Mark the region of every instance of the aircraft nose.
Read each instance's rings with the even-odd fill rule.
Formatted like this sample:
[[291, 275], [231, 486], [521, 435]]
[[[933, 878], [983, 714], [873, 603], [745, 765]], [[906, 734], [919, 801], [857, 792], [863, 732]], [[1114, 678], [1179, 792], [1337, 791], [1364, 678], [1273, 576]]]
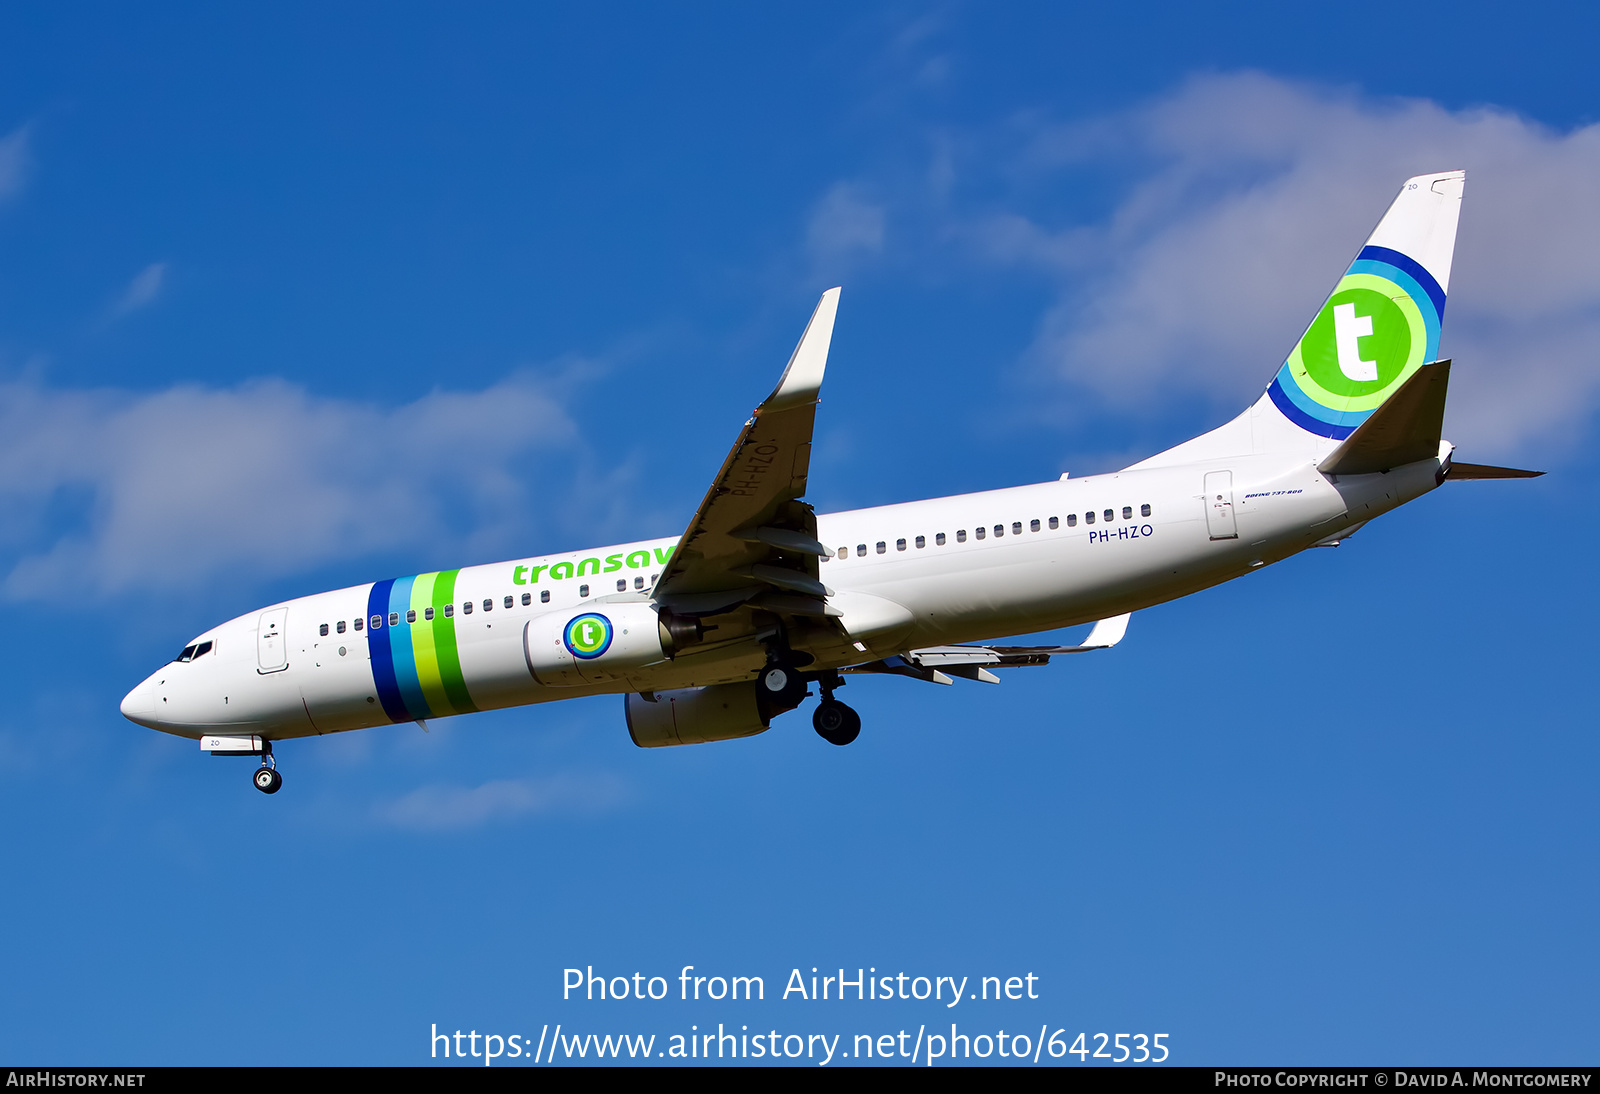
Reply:
[[152, 679], [147, 678], [128, 693], [120, 703], [120, 711], [128, 719], [138, 724], [153, 728], [155, 709], [155, 687]]

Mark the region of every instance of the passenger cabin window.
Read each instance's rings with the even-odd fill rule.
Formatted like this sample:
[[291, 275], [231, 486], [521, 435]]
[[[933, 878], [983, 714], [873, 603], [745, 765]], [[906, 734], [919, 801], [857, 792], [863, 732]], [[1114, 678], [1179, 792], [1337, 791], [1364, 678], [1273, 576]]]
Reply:
[[867, 547], [865, 543], [857, 545], [857, 553], [858, 557], [864, 557], [867, 553]]
[[956, 534], [956, 538], [958, 543], [966, 542], [967, 537], [967, 533], [965, 529], [960, 529]]
[[847, 558], [849, 554], [848, 547], [840, 547], [837, 552], [837, 556], [839, 560], [843, 560]]
[[382, 625], [382, 615], [373, 615], [370, 620], [370, 625], [372, 629], [380, 629]]
[[1141, 505], [1141, 515], [1148, 518], [1151, 514], [1151, 505], [1147, 503]]
[[946, 534], [941, 532], [941, 533], [936, 534], [935, 543], [938, 546], [946, 545]]
[[[626, 579], [618, 579], [616, 583], [617, 591], [620, 592], [626, 591], [627, 584]], [[511, 600], [508, 596], [507, 601]]]
[[1059, 527], [1059, 519], [1053, 515], [1049, 520], [1049, 528], [1056, 531]]
[[896, 540], [896, 547], [897, 551], [905, 551], [907, 548], [907, 541], [903, 537]]
[[493, 599], [487, 598], [482, 601], [482, 609], [485, 611], [491, 611], [493, 608]]
[[336, 622], [336, 633], [342, 634], [346, 632], [347, 627], [344, 619]]
[[395, 612], [391, 612], [388, 617], [389, 625], [394, 626], [398, 625], [399, 621], [399, 614]]
[[[589, 597], [590, 588], [588, 584], [584, 584], [579, 587], [580, 597]], [[485, 601], [486, 609], [489, 602]]]
[[[642, 576], [637, 576], [633, 579], [635, 590], [642, 590], [644, 586], [644, 580]], [[525, 598], [528, 594], [524, 594]]]
[[[514, 605], [514, 596], [508, 595], [503, 598], [503, 607], [510, 610]], [[619, 584], [626, 584], [624, 582]]]
[[924, 549], [926, 546], [926, 540], [925, 536], [920, 535], [915, 538], [915, 546], [919, 549]]
[[1084, 516], [1084, 520], [1086, 524], [1095, 524], [1095, 515], [1093, 511], [1087, 511]]
[[879, 555], [886, 553], [886, 541], [877, 541], [876, 546], [876, 553], [881, 554]]
[[470, 615], [473, 611], [473, 603], [469, 601], [462, 604], [462, 613], [465, 615]]
[[549, 590], [541, 590], [540, 597], [541, 603], [549, 603], [550, 599], [550, 594]]
[[1030, 531], [1037, 532], [1041, 530], [1041, 522], [1037, 519], [1033, 519], [1030, 523]]
[[1020, 535], [1022, 530], [1021, 522], [1014, 522], [1012, 526], [1012, 535]]
[[454, 615], [454, 603], [450, 604], [446, 604], [443, 609], [443, 613], [446, 618], [452, 618]]
[[[521, 602], [523, 606], [527, 606], [531, 605], [532, 599], [532, 594], [527, 592], [521, 593]], [[636, 583], [642, 583], [642, 579], [636, 578]]]
[[408, 624], [413, 624], [416, 620], [416, 610], [408, 610], [406, 613], [406, 620]]
[[1122, 512], [1122, 518], [1125, 520], [1132, 518], [1132, 506], [1124, 506]]
[[359, 633], [363, 630], [363, 626], [364, 620], [358, 617], [353, 623], [354, 630]]
[[1114, 510], [1107, 508], [1103, 513], [1103, 518], [1105, 522], [1110, 522], [1114, 520]]
[[981, 540], [985, 539], [987, 534], [986, 529], [982, 527], [976, 528], [974, 533], [976, 539]]
[[328, 636], [330, 629], [328, 624], [325, 623], [320, 625], [319, 632], [320, 636]]
[[433, 607], [429, 606], [424, 609], [424, 616], [425, 620], [431, 621], [434, 617], [435, 612]]

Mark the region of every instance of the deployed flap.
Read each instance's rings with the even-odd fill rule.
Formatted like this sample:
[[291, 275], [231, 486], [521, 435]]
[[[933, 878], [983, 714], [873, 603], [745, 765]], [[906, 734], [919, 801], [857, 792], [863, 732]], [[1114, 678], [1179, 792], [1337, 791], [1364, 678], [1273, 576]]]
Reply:
[[1445, 360], [1420, 367], [1386, 402], [1378, 407], [1354, 432], [1319, 464], [1319, 470], [1329, 475], [1353, 475], [1379, 472], [1438, 456], [1451, 361]]
[[809, 506], [800, 501], [805, 492], [817, 394], [823, 377], [840, 293], [837, 287], [824, 293], [774, 392], [753, 412], [678, 544], [655, 590], [655, 598], [680, 612], [705, 613], [712, 607], [741, 603], [769, 588], [774, 603], [824, 613], [816, 558], [827, 551], [816, 539], [815, 519]]
[[1541, 477], [1545, 472], [1457, 462], [1452, 459], [1446, 477], [1446, 481], [1461, 481]]

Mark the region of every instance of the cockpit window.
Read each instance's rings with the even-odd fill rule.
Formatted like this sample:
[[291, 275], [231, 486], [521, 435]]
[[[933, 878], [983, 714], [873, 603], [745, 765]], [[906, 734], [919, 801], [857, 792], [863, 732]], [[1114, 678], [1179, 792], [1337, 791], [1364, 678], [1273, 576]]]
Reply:
[[186, 646], [174, 661], [181, 663], [186, 663], [194, 660], [204, 655], [212, 650], [214, 644], [211, 640]]

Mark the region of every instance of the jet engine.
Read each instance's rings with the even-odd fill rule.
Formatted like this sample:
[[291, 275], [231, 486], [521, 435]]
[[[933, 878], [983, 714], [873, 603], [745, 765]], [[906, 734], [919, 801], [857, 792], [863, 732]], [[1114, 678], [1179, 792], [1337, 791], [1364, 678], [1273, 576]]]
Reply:
[[702, 743], [751, 736], [765, 731], [768, 727], [759, 710], [756, 681], [747, 681], [694, 688], [653, 692], [648, 696], [630, 692], [625, 697], [625, 710], [629, 732], [635, 744], [646, 748]]
[[542, 685], [557, 687], [616, 682], [632, 670], [665, 660], [670, 654], [671, 640], [654, 607], [646, 602], [596, 604], [593, 610], [553, 612], [531, 619], [524, 630], [524, 651], [530, 671]]

